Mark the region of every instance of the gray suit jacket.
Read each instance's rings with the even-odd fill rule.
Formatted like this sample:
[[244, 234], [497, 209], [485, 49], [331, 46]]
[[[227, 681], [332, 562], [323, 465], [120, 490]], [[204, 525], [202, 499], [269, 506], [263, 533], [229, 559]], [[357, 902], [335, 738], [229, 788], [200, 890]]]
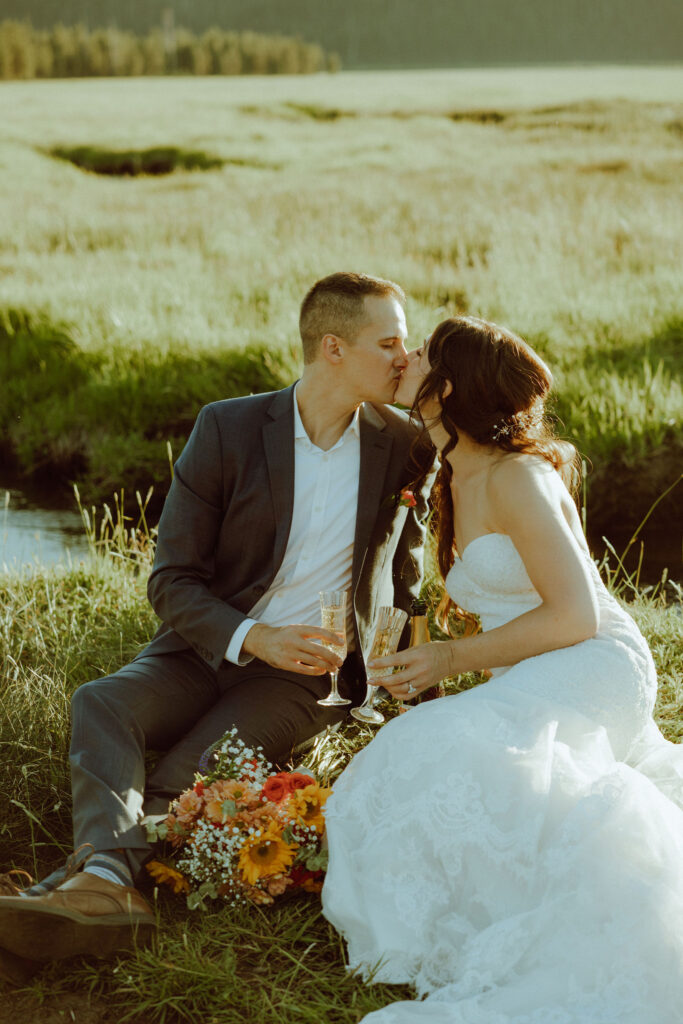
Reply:
[[[281, 391], [216, 402], [202, 408], [186, 446], [176, 463], [174, 477], [160, 520], [155, 561], [148, 585], [148, 598], [163, 623], [141, 656], [193, 648], [214, 670], [219, 668], [234, 631], [273, 581], [285, 553], [292, 518], [294, 486], [293, 385]], [[356, 650], [365, 650], [379, 605], [395, 605], [407, 609], [419, 589], [423, 565], [423, 546], [431, 476], [427, 479], [414, 508], [399, 507], [395, 497], [413, 478], [407, 455], [417, 431], [406, 415], [390, 407], [363, 405], [360, 415], [360, 476], [352, 571], [352, 588]]]

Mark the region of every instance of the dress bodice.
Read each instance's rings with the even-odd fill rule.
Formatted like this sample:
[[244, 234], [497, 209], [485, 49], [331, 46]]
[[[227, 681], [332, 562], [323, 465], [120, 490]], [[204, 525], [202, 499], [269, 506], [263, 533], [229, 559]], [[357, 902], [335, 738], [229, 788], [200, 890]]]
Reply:
[[[457, 558], [445, 581], [447, 591], [459, 606], [480, 617], [483, 631], [498, 627], [539, 606], [543, 602], [527, 573], [524, 563], [511, 538], [503, 533], [489, 533], [477, 537], [466, 546], [461, 557]], [[599, 610], [598, 636], [614, 636], [623, 641], [626, 632], [636, 641], [636, 645], [646, 650], [646, 646], [633, 620], [606, 588], [594, 563], [587, 552], [582, 552], [587, 564]]]
[[457, 558], [446, 579], [446, 588], [450, 596], [461, 607], [479, 616], [484, 631], [500, 626], [540, 605], [541, 600], [528, 575], [522, 560], [509, 536], [501, 533], [490, 533], [479, 536], [467, 545], [461, 556]]
[[[585, 557], [598, 607], [598, 628], [594, 636], [569, 648], [549, 652], [541, 657], [561, 662], [574, 673], [572, 691], [564, 697], [588, 707], [597, 703], [611, 708], [615, 715], [632, 724], [632, 709], [638, 706], [641, 716], [650, 716], [656, 690], [656, 675], [648, 647], [634, 620], [606, 588], [590, 555], [586, 552]], [[446, 579], [447, 592], [462, 608], [479, 616], [483, 632], [497, 628], [539, 606], [543, 602], [529, 577], [522, 559], [510, 537], [500, 533], [483, 534], [466, 546], [461, 558], [457, 558]], [[615, 690], [607, 701], [595, 682], [595, 673], [590, 671], [598, 650], [602, 652], [621, 653], [629, 663], [638, 664], [638, 672], [624, 672], [615, 667], [608, 675]], [[551, 687], [550, 679], [544, 674], [540, 680], [539, 693]], [[497, 677], [509, 672], [509, 667], [492, 667], [492, 675]], [[637, 684], [637, 692], [631, 691], [624, 681], [628, 677]], [[525, 677], [525, 686], [536, 686], [528, 673]], [[554, 681], [559, 679], [555, 669]]]

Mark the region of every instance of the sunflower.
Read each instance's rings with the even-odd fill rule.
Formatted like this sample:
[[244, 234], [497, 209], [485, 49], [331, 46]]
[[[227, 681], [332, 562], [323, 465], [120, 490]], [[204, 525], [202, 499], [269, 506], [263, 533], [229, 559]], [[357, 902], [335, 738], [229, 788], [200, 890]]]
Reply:
[[281, 873], [289, 868], [293, 861], [296, 848], [285, 842], [276, 824], [272, 823], [267, 830], [257, 835], [250, 836], [240, 850], [238, 864], [245, 882], [253, 886], [260, 878]]
[[188, 882], [181, 873], [174, 868], [160, 861], [152, 860], [146, 865], [146, 869], [153, 879], [160, 884], [165, 884], [170, 886], [175, 894], [182, 892], [190, 892], [190, 886]]
[[323, 808], [328, 797], [333, 789], [321, 789], [316, 782], [306, 787], [295, 791], [292, 795], [290, 805], [292, 812], [306, 825], [314, 827], [320, 833], [324, 832], [324, 825]]

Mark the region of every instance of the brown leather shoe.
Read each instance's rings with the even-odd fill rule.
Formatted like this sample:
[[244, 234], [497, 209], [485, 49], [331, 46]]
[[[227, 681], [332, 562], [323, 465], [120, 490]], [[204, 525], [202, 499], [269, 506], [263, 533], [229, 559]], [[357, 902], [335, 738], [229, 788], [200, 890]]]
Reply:
[[136, 889], [122, 886], [86, 872], [80, 872], [53, 891], [41, 896], [0, 896], [0, 946], [16, 956], [42, 962], [89, 954], [105, 958], [120, 949], [130, 949], [137, 945], [148, 945], [156, 934], [157, 922], [151, 908]]
[[7, 950], [0, 948], [0, 982], [4, 982], [13, 987], [24, 987], [40, 969], [43, 965], [33, 960], [15, 955]]

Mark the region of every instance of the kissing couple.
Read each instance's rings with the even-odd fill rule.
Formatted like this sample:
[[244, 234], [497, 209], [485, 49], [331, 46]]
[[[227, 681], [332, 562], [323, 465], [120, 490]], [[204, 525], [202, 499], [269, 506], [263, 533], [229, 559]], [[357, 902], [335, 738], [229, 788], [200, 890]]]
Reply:
[[[658, 684], [651, 655], [634, 621], [606, 590], [590, 557], [573, 497], [579, 459], [573, 446], [555, 437], [544, 412], [553, 378], [543, 360], [514, 332], [472, 316], [450, 318], [437, 325], [423, 345], [408, 355], [404, 292], [393, 281], [339, 272], [314, 283], [300, 306], [303, 377], [284, 391], [216, 402], [202, 409], [176, 469], [161, 518], [148, 595], [162, 623], [148, 647], [117, 673], [76, 688], [73, 699], [71, 760], [75, 854], [44, 881], [21, 890], [15, 870], [0, 883], [0, 972], [21, 981], [43, 962], [85, 953], [105, 955], [153, 936], [157, 920], [133, 882], [150, 854], [142, 819], [166, 813], [169, 802], [190, 784], [202, 753], [231, 728], [277, 766], [347, 712], [319, 706], [336, 668], [341, 693], [358, 705], [366, 692], [363, 659], [380, 606], [409, 609], [420, 588], [429, 503], [445, 589], [438, 616], [464, 619], [465, 634], [401, 651], [372, 665], [388, 673], [381, 683], [398, 699], [408, 699], [450, 675], [489, 669], [493, 678], [472, 690], [420, 705], [386, 725], [341, 774], [325, 807], [330, 860], [322, 897], [324, 914], [347, 940], [350, 966], [369, 980], [413, 984], [420, 999], [392, 1004], [364, 1019], [375, 1024], [672, 1024], [683, 1001], [683, 749], [665, 741], [651, 718]], [[348, 591], [348, 655], [342, 665], [332, 649], [337, 636], [317, 626], [320, 590]], [[147, 749], [163, 754], [145, 780]], [[415, 503], [399, 500], [409, 488]]]

